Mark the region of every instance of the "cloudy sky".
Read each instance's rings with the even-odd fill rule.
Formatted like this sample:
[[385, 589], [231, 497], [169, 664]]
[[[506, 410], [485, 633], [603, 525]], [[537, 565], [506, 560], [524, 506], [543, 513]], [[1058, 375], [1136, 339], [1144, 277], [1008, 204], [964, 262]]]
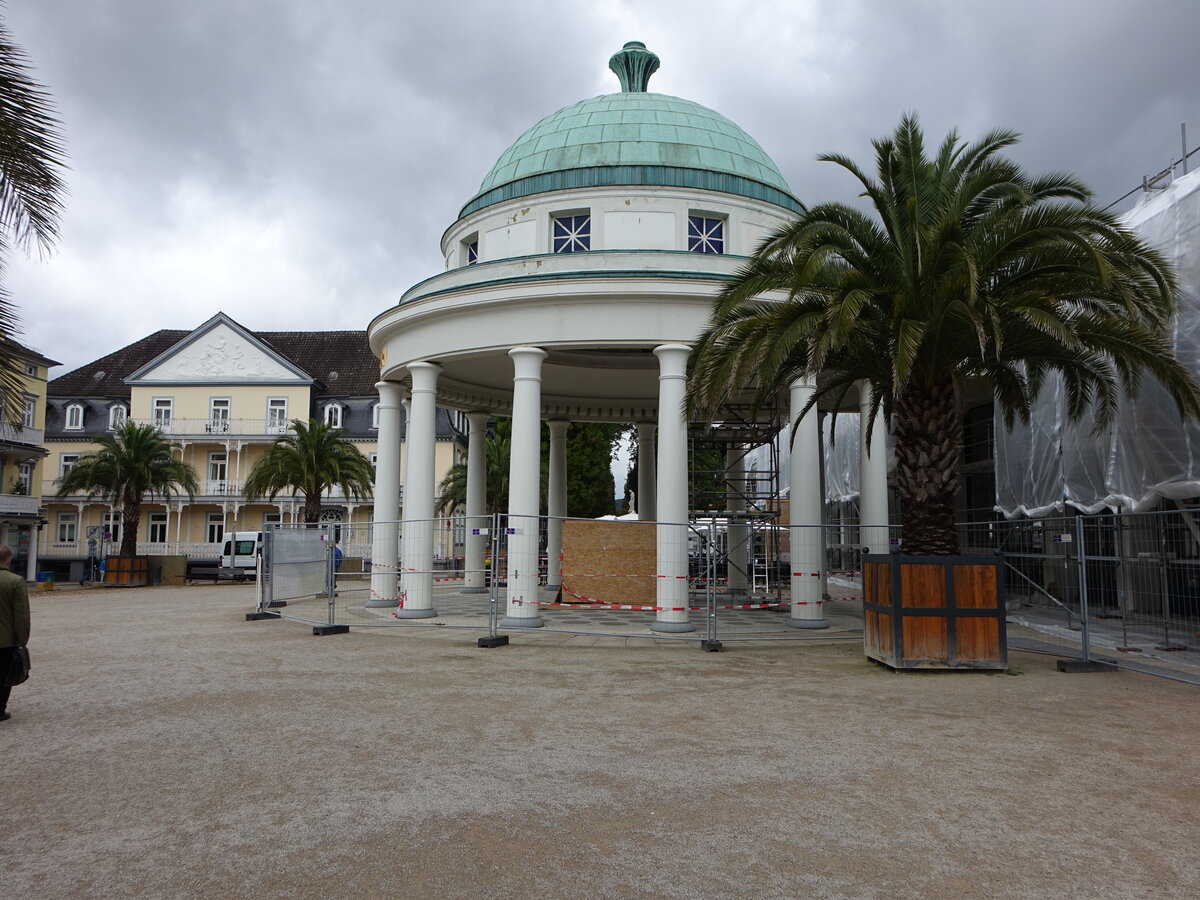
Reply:
[[1032, 170], [1073, 169], [1107, 204], [1180, 156], [1180, 122], [1189, 123], [1189, 148], [1200, 144], [1200, 4], [1194, 0], [692, 0], [688, 3], [614, 0], [458, 0], [452, 4], [386, 0], [7, 0], [6, 23], [55, 97], [70, 151], [69, 195], [59, 248], [47, 259], [12, 258], [6, 282], [24, 317], [24, 342], [63, 362], [56, 376], [160, 328], [192, 328], [222, 310], [253, 330], [361, 329], [411, 285], [440, 269], [439, 238], [503, 150], [536, 120], [579, 99], [619, 89], [606, 61], [626, 40], [642, 40], [662, 58], [651, 89], [698, 101], [732, 118], [760, 142], [803, 201], [853, 198], [853, 183], [814, 155], [832, 150], [867, 160], [870, 140], [891, 131], [904, 110], [915, 110], [935, 138], [956, 126], [968, 137], [1001, 125], [1025, 133], [1014, 155]]

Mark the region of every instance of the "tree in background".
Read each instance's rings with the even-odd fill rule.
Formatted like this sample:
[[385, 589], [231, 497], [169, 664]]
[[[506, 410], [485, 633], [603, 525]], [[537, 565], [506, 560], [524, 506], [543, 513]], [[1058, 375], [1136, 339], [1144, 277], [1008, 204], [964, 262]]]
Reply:
[[45, 253], [57, 239], [64, 187], [61, 174], [66, 167], [64, 145], [48, 91], [29, 77], [30, 67], [24, 51], [16, 45], [6, 27], [0, 23], [0, 390], [4, 394], [0, 414], [5, 420], [18, 421], [24, 389], [23, 372], [18, 367], [13, 340], [19, 328], [19, 317], [2, 281], [7, 254], [14, 245], [28, 252], [34, 247]]
[[122, 525], [120, 556], [135, 556], [142, 502], [159, 497], [165, 502], [181, 490], [193, 497], [199, 486], [194, 468], [173, 455], [180, 445], [168, 441], [159, 429], [127, 420], [112, 433], [98, 436], [94, 440], [101, 448], [84, 456], [60, 478], [57, 498], [83, 493], [90, 497], [100, 496], [112, 502], [121, 511]]
[[277, 438], [263, 456], [254, 464], [244, 485], [244, 496], [249, 499], [265, 496], [273, 500], [279, 492], [290, 489], [298, 491], [304, 495], [304, 520], [308, 523], [319, 522], [323, 494], [332, 487], [340, 487], [346, 497], [356, 500], [372, 496], [374, 471], [368, 458], [352, 443], [342, 437], [342, 430], [311, 418], [307, 423], [294, 418], [287, 434]]
[[[568, 430], [566, 445], [567, 471], [567, 509], [571, 517], [590, 518], [612, 513], [614, 508], [614, 483], [611, 468], [618, 440], [627, 426], [614, 424], [588, 423], [573, 423]], [[509, 467], [511, 440], [511, 419], [501, 418], [495, 420], [485, 439], [485, 508], [488, 514], [507, 512]], [[439, 486], [440, 498], [436, 508], [439, 516], [461, 512], [466, 502], [467, 466], [460, 463], [449, 470]], [[541, 444], [541, 503], [544, 510], [547, 490], [548, 432], [543, 428]]]
[[731, 393], [750, 387], [761, 405], [800, 377], [817, 382], [811, 406], [825, 399], [838, 408], [860, 380], [869, 384], [869, 429], [893, 421], [905, 553], [917, 555], [954, 555], [959, 545], [954, 520], [962, 447], [961, 391], [966, 378], [985, 379], [1007, 424], [1029, 420], [1031, 405], [1050, 376], [1062, 379], [1071, 421], [1094, 409], [1098, 430], [1113, 419], [1121, 393], [1132, 394], [1147, 371], [1163, 385], [1184, 417], [1200, 416], [1200, 385], [1174, 354], [1170, 331], [1178, 287], [1167, 261], [1114, 216], [1091, 205], [1089, 190], [1070, 174], [1030, 175], [1000, 153], [1019, 139], [1015, 131], [997, 130], [968, 146], [952, 131], [931, 158], [915, 115], [905, 115], [892, 137], [875, 141], [875, 178], [844, 156], [824, 156], [856, 177], [874, 214], [838, 202], [813, 206], [769, 237], [719, 296], [689, 364], [688, 404], [692, 414], [714, 417]]

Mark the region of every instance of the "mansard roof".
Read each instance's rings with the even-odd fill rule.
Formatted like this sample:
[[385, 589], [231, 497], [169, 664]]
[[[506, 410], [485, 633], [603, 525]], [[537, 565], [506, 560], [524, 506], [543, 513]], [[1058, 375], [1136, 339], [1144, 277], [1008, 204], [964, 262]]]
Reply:
[[[379, 365], [368, 344], [366, 331], [247, 331], [248, 333], [315, 379], [318, 393], [349, 397], [374, 395], [379, 375]], [[194, 330], [163, 329], [50, 381], [48, 385], [48, 395], [59, 397], [129, 397], [131, 391], [124, 379], [170, 351], [193, 334]]]

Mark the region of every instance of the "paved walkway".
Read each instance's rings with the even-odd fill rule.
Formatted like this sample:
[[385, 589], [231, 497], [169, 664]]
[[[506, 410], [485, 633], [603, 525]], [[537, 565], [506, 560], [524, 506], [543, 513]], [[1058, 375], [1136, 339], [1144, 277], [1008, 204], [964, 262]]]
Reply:
[[8, 819], [0, 834], [0, 894], [7, 897], [867, 897], [1200, 897], [1199, 688], [1131, 673], [1063, 675], [1048, 657], [1013, 654], [1015, 675], [893, 673], [866, 662], [854, 643], [737, 644], [720, 654], [702, 653], [695, 644], [554, 633], [519, 634], [505, 649], [479, 650], [471, 632], [446, 629], [363, 629], [319, 639], [297, 621], [245, 622], [252, 586], [81, 590], [34, 594], [33, 679], [13, 692], [11, 720], [0, 725]]

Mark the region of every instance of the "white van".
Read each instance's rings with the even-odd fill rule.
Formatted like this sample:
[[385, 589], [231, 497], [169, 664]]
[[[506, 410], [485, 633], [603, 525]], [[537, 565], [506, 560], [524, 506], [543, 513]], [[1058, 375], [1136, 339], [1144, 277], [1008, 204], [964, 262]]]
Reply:
[[260, 530], [253, 532], [234, 532], [226, 535], [220, 561], [220, 576], [231, 577], [241, 580], [248, 577], [255, 577], [258, 557], [262, 555], [263, 534]]

